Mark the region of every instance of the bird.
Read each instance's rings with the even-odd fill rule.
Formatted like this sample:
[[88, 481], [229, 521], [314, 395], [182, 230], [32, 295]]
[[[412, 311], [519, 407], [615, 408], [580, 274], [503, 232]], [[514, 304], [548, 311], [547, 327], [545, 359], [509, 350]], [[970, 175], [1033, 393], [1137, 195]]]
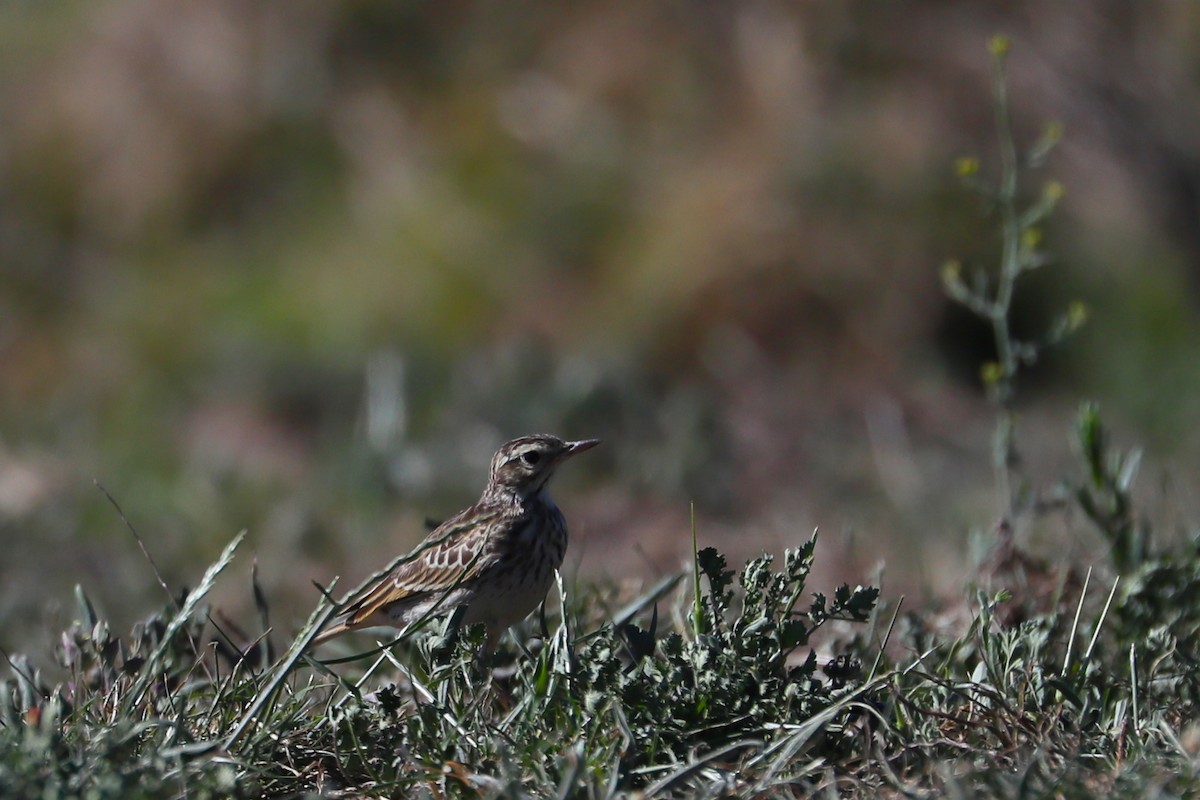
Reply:
[[596, 439], [565, 441], [548, 433], [518, 437], [502, 445], [491, 459], [487, 484], [479, 500], [436, 527], [414, 550], [351, 596], [336, 613], [329, 627], [313, 639], [310, 649], [348, 632], [362, 628], [385, 626], [403, 629], [424, 617], [455, 609], [461, 625], [483, 623], [488, 631], [483, 653], [490, 653], [506, 630], [522, 620], [544, 600], [569, 543], [565, 518], [548, 494], [547, 483], [563, 462], [601, 443]]

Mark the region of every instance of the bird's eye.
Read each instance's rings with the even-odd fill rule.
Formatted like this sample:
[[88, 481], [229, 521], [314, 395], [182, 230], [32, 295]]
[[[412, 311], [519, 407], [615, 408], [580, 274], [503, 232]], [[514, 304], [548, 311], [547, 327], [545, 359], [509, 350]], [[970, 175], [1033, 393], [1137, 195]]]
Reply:
[[541, 453], [537, 451], [527, 451], [521, 455], [521, 459], [524, 464], [528, 466], [535, 466], [541, 459]]

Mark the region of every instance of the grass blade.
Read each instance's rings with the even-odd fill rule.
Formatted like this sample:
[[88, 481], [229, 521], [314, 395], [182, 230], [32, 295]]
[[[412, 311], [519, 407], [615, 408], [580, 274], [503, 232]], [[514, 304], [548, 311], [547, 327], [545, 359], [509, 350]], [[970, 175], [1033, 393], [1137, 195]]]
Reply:
[[168, 625], [158, 645], [142, 667], [139, 676], [132, 689], [125, 699], [124, 708], [128, 711], [141, 703], [152, 680], [159, 677], [163, 659], [170, 647], [174, 637], [190, 619], [203, 599], [212, 588], [218, 575], [228, 566], [246, 534], [244, 529], [226, 546], [218, 560], [207, 569], [199, 585], [189, 593], [179, 610]]

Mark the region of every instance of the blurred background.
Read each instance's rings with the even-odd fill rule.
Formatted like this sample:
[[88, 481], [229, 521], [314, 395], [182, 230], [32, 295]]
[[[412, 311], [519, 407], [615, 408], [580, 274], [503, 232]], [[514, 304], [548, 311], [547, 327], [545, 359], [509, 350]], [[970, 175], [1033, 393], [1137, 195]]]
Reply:
[[[1043, 172], [1027, 176], [1028, 196], [1059, 179], [1068, 193], [1044, 234], [1055, 261], [1021, 285], [1017, 331], [1038, 332], [1072, 300], [1089, 305], [1089, 326], [1022, 380], [1019, 445], [1034, 485], [1051, 485], [1073, 470], [1068, 430], [1080, 399], [1098, 398], [1121, 443], [1148, 448], [1141, 486], [1179, 520], [1197, 519], [1200, 250], [1200, 5], [1166, 2], [848, 4], [815, 2], [533, 4], [213, 1], [177, 5], [95, 0], [0, 5], [0, 646], [13, 649], [47, 637], [72, 618], [76, 582], [118, 623], [139, 619], [165, 599], [140, 551], [96, 481], [118, 501], [172, 587], [191, 585], [239, 529], [250, 534], [217, 599], [233, 615], [250, 605], [249, 570], [255, 559], [280, 629], [298, 626], [318, 599], [310, 581], [353, 583], [420, 540], [426, 519], [443, 519], [479, 496], [491, 452], [506, 438], [537, 431], [606, 441], [555, 480], [573, 531], [568, 570], [594, 579], [643, 580], [677, 569], [690, 552], [689, 503], [695, 503], [699, 540], [740, 558], [797, 544], [821, 528], [817, 589], [882, 579], [885, 593], [955, 591], [969, 558], [968, 534], [997, 520], [989, 453], [992, 418], [977, 375], [993, 352], [988, 331], [945, 299], [937, 272], [947, 257], [989, 266], [999, 253], [995, 222], [953, 175], [956, 157], [976, 154], [990, 176], [997, 164], [986, 40], [997, 32], [1011, 36], [1010, 87], [1018, 140], [1028, 147], [1049, 122], [1064, 125], [1064, 140]], [[1059, 518], [1022, 535], [1092, 559], [1099, 541]]]

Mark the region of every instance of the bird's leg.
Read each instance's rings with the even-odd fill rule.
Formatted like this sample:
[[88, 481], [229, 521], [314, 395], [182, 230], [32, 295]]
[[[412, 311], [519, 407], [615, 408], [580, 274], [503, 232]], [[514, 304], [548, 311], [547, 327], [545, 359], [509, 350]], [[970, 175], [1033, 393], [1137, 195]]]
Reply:
[[431, 651], [434, 661], [440, 665], [448, 664], [452, 657], [457, 645], [461, 629], [462, 620], [467, 610], [466, 606], [458, 606], [447, 619], [441, 637], [442, 641], [434, 645]]
[[481, 672], [489, 672], [494, 668], [497, 654], [496, 648], [506, 629], [493, 624], [487, 624], [485, 641], [476, 655], [475, 662], [476, 669]]
[[[513, 707], [515, 700], [510, 684], [517, 668], [517, 663], [498, 663], [501, 654], [496, 649], [500, 640], [509, 629], [498, 625], [488, 625], [486, 639], [476, 658], [474, 669], [487, 679], [494, 693], [495, 702], [501, 708], [507, 710]], [[519, 646], [524, 649], [517, 636], [513, 635]]]

